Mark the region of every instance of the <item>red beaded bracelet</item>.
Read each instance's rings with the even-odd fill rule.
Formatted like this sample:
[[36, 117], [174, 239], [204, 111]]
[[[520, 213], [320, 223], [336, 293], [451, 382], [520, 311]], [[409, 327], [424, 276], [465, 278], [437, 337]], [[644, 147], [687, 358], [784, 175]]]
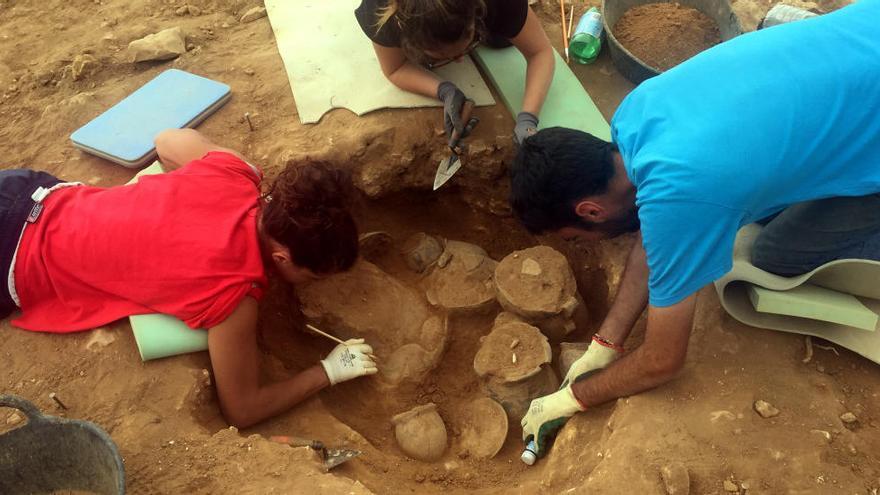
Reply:
[[616, 351], [619, 353], [625, 352], [623, 346], [616, 344], [605, 338], [597, 334], [595, 334], [592, 339], [592, 340], [596, 342], [600, 345], [607, 347]]

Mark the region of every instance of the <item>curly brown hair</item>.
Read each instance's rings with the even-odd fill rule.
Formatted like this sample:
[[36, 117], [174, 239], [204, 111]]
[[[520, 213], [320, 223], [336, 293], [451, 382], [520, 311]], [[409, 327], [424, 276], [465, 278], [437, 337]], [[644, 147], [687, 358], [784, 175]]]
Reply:
[[323, 162], [310, 162], [298, 165], [290, 164], [276, 178], [265, 197], [266, 201], [261, 213], [263, 232], [287, 247], [295, 264], [308, 269], [317, 274], [325, 275], [348, 270], [355, 262], [358, 255], [358, 231], [350, 211], [354, 190], [348, 173]]

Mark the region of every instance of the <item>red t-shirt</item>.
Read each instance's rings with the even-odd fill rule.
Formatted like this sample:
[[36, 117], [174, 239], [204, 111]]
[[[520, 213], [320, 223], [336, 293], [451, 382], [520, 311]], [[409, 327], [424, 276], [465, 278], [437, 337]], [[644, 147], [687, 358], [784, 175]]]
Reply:
[[44, 209], [35, 223], [26, 226], [15, 263], [15, 283], [23, 314], [12, 323], [25, 329], [61, 333], [94, 328], [133, 314], [162, 313], [177, 317], [193, 328], [210, 328], [225, 320], [247, 294], [259, 299], [267, 283], [257, 231], [261, 176], [250, 165], [230, 153], [212, 152], [171, 173], [142, 176], [136, 184], [110, 188], [82, 186], [57, 189], [44, 200]]

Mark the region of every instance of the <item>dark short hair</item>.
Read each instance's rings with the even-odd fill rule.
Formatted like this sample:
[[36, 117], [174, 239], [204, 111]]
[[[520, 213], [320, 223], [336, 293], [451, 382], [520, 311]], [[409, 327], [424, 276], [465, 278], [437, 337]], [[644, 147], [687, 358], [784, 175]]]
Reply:
[[536, 234], [553, 231], [583, 223], [574, 210], [576, 202], [584, 197], [605, 193], [614, 174], [613, 152], [617, 150], [615, 145], [581, 131], [559, 127], [546, 128], [526, 139], [520, 148], [510, 170], [511, 182], [511, 193], [510, 202], [515, 215], [531, 233]]
[[347, 270], [354, 264], [358, 255], [358, 233], [350, 208], [354, 192], [349, 175], [344, 171], [320, 162], [311, 162], [302, 164], [290, 164], [281, 172], [272, 185], [267, 195], [267, 202], [262, 211], [262, 225], [265, 233], [288, 248], [293, 262], [298, 266], [307, 268], [317, 274], [325, 275]]

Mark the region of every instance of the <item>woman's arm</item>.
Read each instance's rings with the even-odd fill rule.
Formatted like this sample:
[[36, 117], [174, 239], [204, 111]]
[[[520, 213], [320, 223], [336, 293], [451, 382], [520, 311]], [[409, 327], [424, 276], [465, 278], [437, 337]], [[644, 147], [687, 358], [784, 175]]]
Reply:
[[525, 92], [522, 104], [522, 111], [531, 113], [537, 116], [540, 112], [552, 81], [555, 67], [555, 58], [551, 44], [538, 19], [534, 12], [529, 8], [525, 24], [518, 35], [510, 41], [523, 55], [527, 62], [527, 68]]
[[402, 49], [383, 46], [373, 42], [373, 46], [384, 75], [397, 87], [406, 91], [419, 94], [433, 98], [437, 98], [438, 87], [441, 81], [431, 72], [410, 62], [406, 58]]
[[208, 331], [209, 352], [214, 375], [214, 379], [221, 410], [228, 423], [242, 429], [285, 411], [331, 384], [321, 364], [314, 365], [286, 380], [261, 386], [259, 379], [260, 355], [257, 343], [256, 327], [258, 307], [257, 301], [247, 296], [226, 320]]

